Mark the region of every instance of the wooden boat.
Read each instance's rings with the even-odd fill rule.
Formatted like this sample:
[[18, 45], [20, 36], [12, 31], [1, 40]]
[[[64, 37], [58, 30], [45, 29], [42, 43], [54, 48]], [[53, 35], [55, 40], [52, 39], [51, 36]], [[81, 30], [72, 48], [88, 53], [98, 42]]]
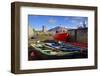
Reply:
[[66, 50], [61, 49], [53, 48], [44, 44], [41, 44], [41, 47], [40, 45], [40, 43], [38, 47], [38, 45], [34, 46], [32, 46], [34, 52], [38, 52], [37, 53], [40, 60], [43, 59], [43, 60], [48, 59], [67, 59], [74, 58], [78, 58], [82, 57], [80, 56], [81, 54], [80, 53], [80, 49], [73, 49], [75, 50], [69, 49], [70, 50], [66, 49]]

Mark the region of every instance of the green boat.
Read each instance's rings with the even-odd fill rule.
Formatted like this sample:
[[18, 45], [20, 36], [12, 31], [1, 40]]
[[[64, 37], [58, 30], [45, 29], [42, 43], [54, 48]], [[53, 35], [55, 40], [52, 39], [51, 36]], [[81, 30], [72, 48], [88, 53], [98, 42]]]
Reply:
[[81, 54], [80, 53], [79, 51], [63, 51], [59, 49], [55, 48], [53, 48], [44, 44], [40, 44], [34, 45], [33, 44], [31, 45], [34, 51], [37, 52], [41, 60], [42, 59], [61, 59], [74, 58], [73, 56], [77, 54], [77, 56]]

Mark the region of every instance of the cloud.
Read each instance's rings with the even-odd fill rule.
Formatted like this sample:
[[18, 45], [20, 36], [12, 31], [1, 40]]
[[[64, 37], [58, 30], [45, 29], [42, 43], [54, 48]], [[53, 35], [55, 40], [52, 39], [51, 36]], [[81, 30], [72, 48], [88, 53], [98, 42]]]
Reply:
[[66, 20], [66, 21], [70, 19], [70, 17], [65, 17], [64, 20]]
[[86, 18], [88, 17], [80, 17], [68, 16], [70, 17], [65, 17], [64, 20], [69, 21], [67, 20], [79, 21], [80, 22], [81, 21], [88, 20]]
[[53, 24], [57, 23], [56, 22], [56, 20], [54, 19], [50, 19], [49, 18], [48, 23]]
[[66, 28], [71, 29], [77, 29], [77, 26], [69, 26]]
[[79, 17], [65, 17], [65, 19], [63, 19], [72, 24], [78, 24], [83, 21], [83, 18]]
[[74, 20], [70, 20], [70, 22], [74, 24], [75, 23], [78, 21]]

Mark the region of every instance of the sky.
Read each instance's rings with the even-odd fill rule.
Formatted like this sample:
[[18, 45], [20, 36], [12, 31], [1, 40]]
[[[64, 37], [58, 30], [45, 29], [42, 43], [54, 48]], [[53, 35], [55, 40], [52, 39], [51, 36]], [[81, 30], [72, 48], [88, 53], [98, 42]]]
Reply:
[[84, 21], [86, 25], [88, 28], [88, 17], [84, 17], [74, 16], [54, 16], [46, 15], [48, 16], [44, 15], [28, 15], [28, 26], [30, 26], [36, 30], [42, 30], [42, 26], [45, 26], [47, 29], [48, 30], [55, 27], [60, 26], [67, 28], [75, 29], [76, 28], [80, 26], [83, 26]]

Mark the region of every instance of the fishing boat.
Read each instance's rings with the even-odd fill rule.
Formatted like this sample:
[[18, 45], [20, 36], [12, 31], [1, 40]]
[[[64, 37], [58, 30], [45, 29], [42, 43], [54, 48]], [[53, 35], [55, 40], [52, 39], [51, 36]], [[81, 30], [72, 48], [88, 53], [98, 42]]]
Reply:
[[[44, 59], [42, 60], [47, 59], [64, 59], [75, 58], [79, 58], [81, 54], [80, 53], [81, 48], [72, 46], [69, 44], [62, 44], [64, 45], [57, 43], [59, 44], [55, 43], [41, 43], [43, 44], [38, 44], [34, 46], [32, 45], [31, 45], [33, 49], [32, 48], [33, 52], [37, 52], [39, 59]], [[84, 51], [88, 49], [83, 49]]]

